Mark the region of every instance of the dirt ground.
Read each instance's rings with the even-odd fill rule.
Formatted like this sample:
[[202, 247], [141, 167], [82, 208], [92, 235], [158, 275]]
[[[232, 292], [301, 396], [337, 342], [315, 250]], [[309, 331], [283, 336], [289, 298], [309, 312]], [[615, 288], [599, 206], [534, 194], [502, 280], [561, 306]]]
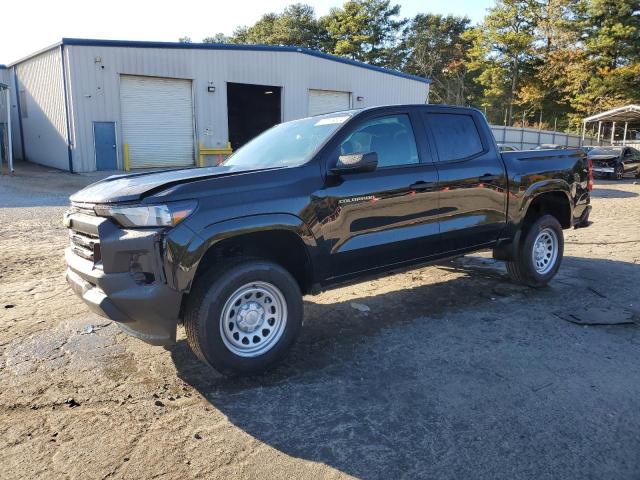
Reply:
[[[501, 264], [482, 254], [305, 298], [306, 321], [301, 337], [284, 364], [262, 377], [227, 380], [196, 361], [180, 329], [178, 345], [170, 348], [151, 347], [121, 333], [115, 325], [90, 313], [65, 284], [63, 250], [69, 240], [61, 222], [68, 196], [91, 178], [20, 165], [15, 177], [0, 176], [0, 477], [13, 479], [108, 478], [263, 478], [302, 479], [357, 477], [369, 479], [430, 478], [638, 479], [640, 474], [640, 325], [582, 326], [559, 318], [583, 309], [602, 309], [607, 320], [640, 322], [640, 186], [630, 179], [619, 182], [598, 181], [594, 194], [591, 228], [566, 232], [565, 260], [557, 277], [547, 289], [535, 290], [511, 285]], [[353, 302], [369, 306], [369, 312], [353, 308]]]

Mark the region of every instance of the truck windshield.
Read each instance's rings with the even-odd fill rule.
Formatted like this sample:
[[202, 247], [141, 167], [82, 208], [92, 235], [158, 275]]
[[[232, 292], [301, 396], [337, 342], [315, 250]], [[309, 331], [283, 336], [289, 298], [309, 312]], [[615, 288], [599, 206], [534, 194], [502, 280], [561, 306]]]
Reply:
[[238, 166], [252, 168], [288, 167], [301, 165], [310, 160], [317, 148], [351, 117], [352, 112], [342, 112], [336, 114], [313, 117], [279, 124], [264, 132], [243, 146], [222, 163], [226, 166]]

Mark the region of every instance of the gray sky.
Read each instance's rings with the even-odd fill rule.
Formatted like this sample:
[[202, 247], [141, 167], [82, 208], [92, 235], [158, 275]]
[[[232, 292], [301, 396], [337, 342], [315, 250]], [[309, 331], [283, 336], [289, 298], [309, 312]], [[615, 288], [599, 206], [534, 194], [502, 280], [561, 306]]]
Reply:
[[[99, 3], [89, 0], [12, 0], [3, 2], [0, 32], [0, 63], [9, 63], [58, 41], [63, 37], [135, 40], [175, 41], [182, 36], [190, 36], [194, 42], [218, 32], [230, 34], [236, 26], [252, 24], [266, 12], [280, 12], [286, 5], [299, 2], [313, 5], [318, 15], [324, 15], [333, 7], [342, 5], [342, 0], [258, 0], [215, 1], [181, 0], [176, 1], [158, 0], [153, 2], [137, 0], [111, 0]], [[480, 21], [494, 0], [396, 0], [402, 7], [401, 14], [407, 18], [419, 13], [434, 13], [466, 15], [474, 22]]]

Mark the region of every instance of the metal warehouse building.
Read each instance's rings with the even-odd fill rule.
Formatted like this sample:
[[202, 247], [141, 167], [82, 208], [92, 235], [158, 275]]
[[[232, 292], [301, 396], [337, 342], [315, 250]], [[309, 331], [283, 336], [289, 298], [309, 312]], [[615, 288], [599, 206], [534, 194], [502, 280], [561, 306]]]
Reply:
[[14, 93], [12, 119], [15, 157], [74, 172], [210, 164], [216, 159], [208, 155], [223, 154], [238, 147], [262, 131], [277, 123], [322, 113], [382, 104], [426, 103], [429, 91], [429, 80], [302, 48], [269, 46], [139, 42], [75, 39], [65, 39], [9, 66]]

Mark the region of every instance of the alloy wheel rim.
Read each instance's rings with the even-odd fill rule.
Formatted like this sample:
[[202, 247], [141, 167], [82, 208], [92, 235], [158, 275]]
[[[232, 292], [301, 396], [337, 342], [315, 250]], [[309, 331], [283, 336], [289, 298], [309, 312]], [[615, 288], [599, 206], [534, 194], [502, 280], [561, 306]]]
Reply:
[[546, 228], [540, 231], [533, 244], [532, 257], [534, 267], [537, 273], [543, 275], [552, 270], [556, 262], [558, 254], [558, 239], [556, 234], [551, 228]]
[[287, 320], [287, 305], [283, 294], [276, 286], [270, 283], [261, 281], [246, 284], [237, 289], [228, 299], [223, 308], [220, 318], [220, 330], [223, 343], [233, 353], [242, 357], [254, 357], [265, 354], [277, 344], [284, 332]]

